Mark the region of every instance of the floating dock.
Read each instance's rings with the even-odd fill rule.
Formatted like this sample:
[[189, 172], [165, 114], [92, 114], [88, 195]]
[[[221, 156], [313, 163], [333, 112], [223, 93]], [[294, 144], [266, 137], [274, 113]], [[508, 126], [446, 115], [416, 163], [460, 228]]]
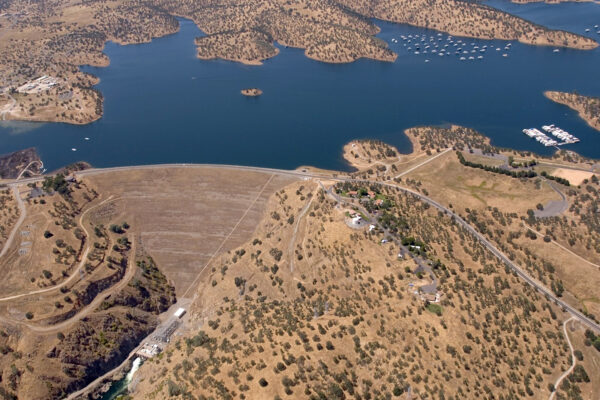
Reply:
[[578, 138], [568, 132], [561, 129], [553, 124], [542, 126], [542, 129], [546, 132], [552, 135], [558, 139], [558, 141], [548, 136], [537, 128], [532, 128], [524, 129], [523, 133], [539, 142], [547, 147], [552, 146], [560, 146], [562, 145], [576, 143], [580, 141]]
[[576, 143], [580, 141], [578, 138], [572, 135], [568, 132], [561, 129], [553, 124], [547, 125], [542, 126], [542, 129], [556, 137], [562, 141], [559, 145]]
[[547, 147], [551, 146], [555, 146], [559, 144], [558, 143], [557, 141], [552, 139], [543, 133], [539, 130], [535, 128], [531, 128], [527, 129], [524, 129], [523, 132], [524, 133], [529, 137], [534, 139], [542, 144]]

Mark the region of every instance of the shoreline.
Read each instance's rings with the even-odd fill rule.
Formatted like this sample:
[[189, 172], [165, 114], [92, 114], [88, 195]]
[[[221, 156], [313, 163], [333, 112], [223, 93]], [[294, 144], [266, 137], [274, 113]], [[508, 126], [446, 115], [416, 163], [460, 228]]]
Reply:
[[[73, 399], [90, 392], [96, 392], [105, 388], [107, 384], [118, 380], [119, 376], [125, 374], [128, 365], [136, 351], [143, 344], [146, 339], [141, 339], [138, 344], [116, 368], [95, 379], [86, 387], [69, 395], [66, 399]], [[342, 175], [338, 177], [328, 174], [312, 172], [308, 167], [299, 168], [294, 170], [280, 170], [255, 167], [247, 167], [236, 165], [221, 165], [225, 168], [293, 175], [297, 177], [310, 177], [324, 179], [331, 181], [353, 181], [362, 180], [357, 174]], [[408, 155], [415, 155], [422, 154], [429, 149], [441, 148], [444, 144], [425, 139], [426, 131], [431, 130], [434, 137], [437, 133], [435, 131], [443, 128], [428, 127], [410, 128], [406, 133], [413, 144], [413, 151]], [[75, 174], [82, 177], [98, 174], [136, 169], [148, 169], [155, 168], [159, 170], [163, 168], [208, 167], [214, 168], [216, 164], [176, 164], [166, 165], [154, 165], [85, 170]], [[476, 131], [455, 125], [451, 125], [449, 129], [458, 132], [462, 137], [451, 137], [447, 140], [451, 142], [458, 139], [462, 142]], [[21, 185], [42, 180], [44, 176], [10, 182], [9, 185]], [[475, 143], [489, 144], [489, 137], [479, 134]], [[171, 312], [167, 311], [161, 314], [165, 319]], [[436, 158], [434, 149], [432, 158], [428, 158], [429, 162]], [[170, 307], [171, 311], [178, 307], [177, 303]], [[417, 168], [425, 163], [420, 160]], [[362, 179], [375, 181], [372, 177]], [[427, 148], [418, 147], [425, 144]], [[438, 151], [439, 156], [445, 154]], [[345, 147], [353, 142], [349, 142]], [[387, 156], [391, 158], [392, 154]]]
[[[317, 61], [332, 64], [348, 64], [364, 58], [385, 62], [395, 62], [398, 56], [388, 45], [376, 36], [382, 29], [373, 23], [368, 31], [357, 36], [362, 41], [355, 44], [356, 48], [347, 47], [350, 36], [342, 38], [327, 44], [315, 44], [302, 37], [271, 37], [255, 31], [220, 33], [199, 37], [195, 40], [197, 58], [204, 60], [220, 59], [252, 66], [261, 66], [264, 61], [280, 54], [280, 49], [273, 44], [277, 42], [284, 46], [303, 49], [305, 57]], [[471, 14], [468, 18], [476, 18], [479, 13], [493, 13], [505, 19], [508, 31], [482, 30], [477, 34], [465, 29], [447, 24], [430, 24], [425, 20], [405, 21], [393, 15], [376, 15], [372, 17], [393, 24], [400, 24], [447, 33], [454, 36], [485, 40], [514, 40], [532, 46], [547, 46], [573, 48], [585, 51], [597, 48], [599, 44], [596, 40], [567, 31], [550, 29], [501, 10], [485, 5], [467, 9]], [[181, 20], [189, 21], [202, 32], [209, 30], [192, 15], [185, 15], [165, 10], [166, 14], [178, 22], [175, 26], [150, 27], [145, 36], [134, 39], [105, 37], [99, 49], [88, 50], [81, 53], [71, 61], [64, 60], [75, 69], [67, 72], [65, 83], [60, 89], [72, 91], [76, 88], [86, 96], [94, 97], [97, 102], [102, 101], [102, 94], [93, 88], [99, 81], [96, 76], [82, 72], [81, 68], [85, 66], [104, 68], [110, 66], [110, 58], [103, 52], [106, 44], [110, 42], [124, 46], [132, 44], [147, 44], [156, 39], [176, 34], [181, 31]], [[36, 107], [27, 115], [22, 111], [16, 113], [14, 108], [2, 113], [5, 120], [47, 122], [59, 122], [76, 125], [84, 125], [94, 122], [103, 116], [103, 110], [99, 110], [95, 116], [92, 105], [79, 110], [63, 108], [58, 95], [47, 94], [43, 96], [46, 100], [55, 101], [55, 108], [40, 110]], [[517, 29], [510, 24], [523, 24], [535, 28], [530, 35], [517, 35], [509, 29]], [[243, 38], [243, 45], [252, 46], [250, 57], [236, 56], [233, 52], [239, 52], [241, 48], [234, 41]], [[215, 41], [206, 54], [201, 54], [202, 48], [199, 42], [213, 40]], [[31, 110], [32, 108], [20, 102], [16, 106]], [[333, 44], [337, 45], [333, 51], [328, 47]], [[83, 84], [75, 81], [84, 78]], [[224, 39], [230, 41], [221, 43]]]
[[577, 112], [579, 117], [594, 129], [600, 131], [600, 115], [595, 108], [600, 108], [600, 98], [588, 96], [580, 95], [576, 93], [553, 91], [545, 91], [544, 96], [548, 99], [556, 103], [566, 106], [570, 109]]

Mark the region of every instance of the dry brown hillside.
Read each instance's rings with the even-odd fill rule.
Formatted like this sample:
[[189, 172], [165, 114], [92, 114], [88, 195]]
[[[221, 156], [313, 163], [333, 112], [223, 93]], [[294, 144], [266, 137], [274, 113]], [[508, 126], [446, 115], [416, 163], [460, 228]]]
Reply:
[[572, 93], [552, 91], [547, 91], [543, 94], [551, 100], [564, 105], [578, 112], [580, 117], [586, 121], [589, 125], [598, 130], [600, 130], [600, 98], [580, 95], [576, 93]]
[[472, 2], [457, 0], [310, 0], [142, 0], [131, 2], [120, 0], [93, 0], [79, 3], [68, 0], [38, 2], [11, 0], [0, 3], [0, 92], [0, 113], [3, 119], [66, 122], [76, 124], [90, 123], [102, 116], [102, 95], [91, 88], [98, 80], [80, 71], [79, 65], [107, 66], [110, 61], [102, 51], [107, 40], [123, 44], [142, 43], [178, 31], [177, 17], [191, 18], [206, 35], [196, 39], [199, 57], [205, 59], [219, 58], [256, 65], [279, 53], [273, 42], [304, 49], [308, 57], [331, 63], [346, 63], [361, 58], [394, 61], [396, 57], [384, 41], [376, 37], [379, 29], [370, 19], [375, 18], [439, 30], [460, 36], [517, 40], [530, 44], [560, 46], [582, 49], [594, 49], [598, 44], [591, 39], [568, 32], [550, 30], [497, 10]]
[[[550, 385], [570, 363], [568, 348], [560, 329], [564, 314], [512, 274], [458, 225], [411, 196], [381, 186], [336, 185], [334, 189], [342, 198], [329, 195], [319, 186], [295, 183], [272, 195], [266, 215], [250, 241], [212, 262], [192, 307], [186, 333], [161, 355], [146, 362], [140, 370], [132, 396], [139, 399], [188, 398], [409, 398], [408, 390], [412, 397], [440, 399], [485, 398], [548, 398]], [[378, 229], [351, 227], [348, 215], [353, 212], [351, 192], [363, 190], [375, 193], [371, 202], [358, 209], [360, 213], [379, 213]], [[429, 271], [437, 277], [437, 303]], [[384, 199], [378, 207], [375, 199]]]

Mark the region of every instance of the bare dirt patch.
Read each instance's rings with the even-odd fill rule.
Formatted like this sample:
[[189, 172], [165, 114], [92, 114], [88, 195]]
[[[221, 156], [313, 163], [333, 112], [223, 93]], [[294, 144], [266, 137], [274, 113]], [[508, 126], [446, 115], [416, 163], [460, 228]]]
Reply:
[[591, 172], [561, 168], [553, 170], [552, 175], [563, 178], [567, 179], [572, 185], [579, 186], [583, 181], [587, 179], [589, 180], [594, 174]]
[[104, 193], [111, 191], [116, 199], [116, 209], [111, 213], [117, 213], [124, 219], [133, 221], [132, 225], [138, 227], [144, 247], [156, 260], [169, 279], [174, 281], [178, 296], [182, 295], [222, 242], [227, 239], [221, 250], [226, 251], [239, 245], [254, 229], [263, 212], [266, 199], [281, 186], [295, 179], [287, 177], [270, 175], [265, 173], [236, 171], [206, 167], [208, 168], [154, 169], [100, 174], [88, 178]]

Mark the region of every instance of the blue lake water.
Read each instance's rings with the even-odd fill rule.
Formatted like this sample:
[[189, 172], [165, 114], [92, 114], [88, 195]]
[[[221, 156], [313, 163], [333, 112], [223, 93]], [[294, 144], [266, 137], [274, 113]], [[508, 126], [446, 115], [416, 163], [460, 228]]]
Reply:
[[[83, 68], [101, 79], [97, 87], [104, 95], [104, 117], [89, 125], [5, 123], [0, 128], [0, 154], [32, 146], [37, 148], [48, 170], [79, 160], [85, 160], [99, 167], [173, 162], [224, 163], [290, 168], [305, 165], [339, 169], [348, 168], [341, 156], [341, 147], [353, 138], [377, 138], [398, 146], [404, 152], [410, 152], [410, 144], [402, 132], [409, 126], [454, 123], [475, 128], [489, 136], [496, 145], [548, 154], [555, 150], [540, 145], [523, 134], [521, 129], [554, 123], [576, 135], [582, 142], [565, 147], [590, 157], [600, 158], [600, 132], [593, 130], [572, 111], [543, 97], [543, 90], [577, 91], [582, 94], [600, 96], [600, 50], [584, 51], [562, 49], [556, 54], [552, 48], [523, 45], [513, 41], [509, 50], [503, 50], [509, 42], [463, 39], [466, 61], [460, 61], [446, 34], [438, 37], [435, 31], [376, 21], [382, 29], [380, 35], [399, 56], [394, 64], [363, 59], [349, 64], [335, 65], [309, 60], [300, 49], [281, 48], [281, 54], [259, 66], [249, 66], [223, 61], [205, 61], [197, 59], [194, 38], [203, 34], [190, 21], [180, 20], [181, 28], [177, 34], [157, 39], [148, 44], [124, 46], [108, 43], [105, 51], [112, 61], [108, 68]], [[502, 0], [493, 0], [486, 3], [547, 26], [581, 33], [600, 40], [592, 26], [600, 23], [600, 5], [591, 3], [539, 4], [515, 5]], [[431, 46], [427, 54], [415, 55], [400, 35], [426, 35], [426, 43]], [[245, 87], [259, 87], [265, 92], [260, 98], [246, 98], [239, 93]], [[453, 50], [449, 56], [437, 55], [446, 43]]]

